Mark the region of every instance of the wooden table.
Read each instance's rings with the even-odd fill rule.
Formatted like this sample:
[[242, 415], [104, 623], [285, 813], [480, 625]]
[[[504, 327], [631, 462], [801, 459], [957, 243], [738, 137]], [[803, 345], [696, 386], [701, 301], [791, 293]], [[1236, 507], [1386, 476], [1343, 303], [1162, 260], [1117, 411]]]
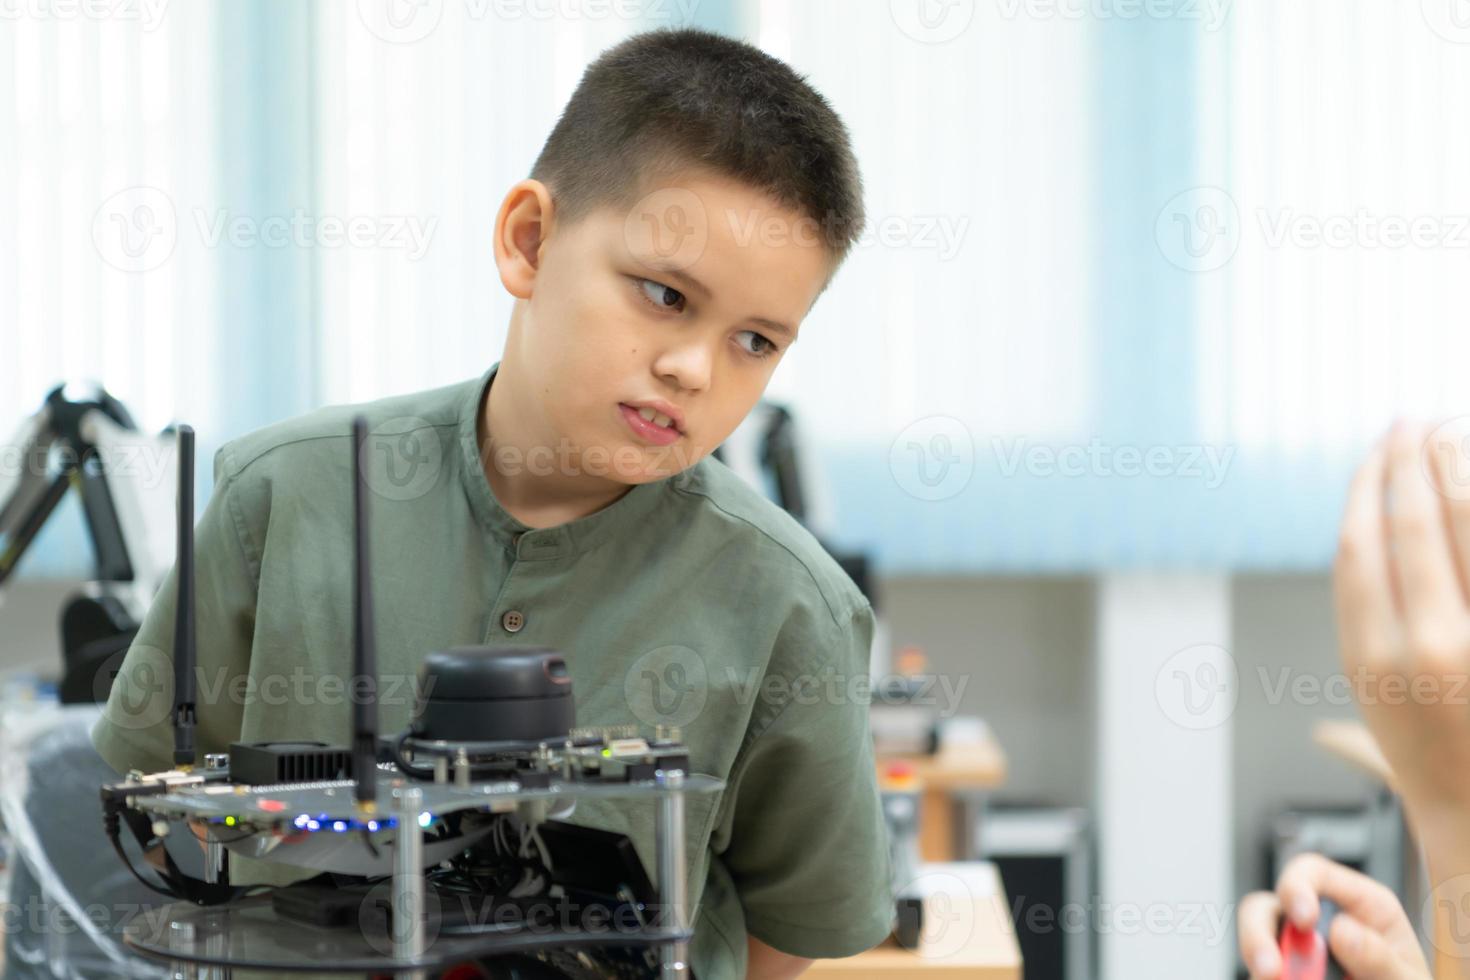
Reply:
[[992, 864], [982, 862], [979, 866], [991, 880], [992, 886], [985, 897], [976, 901], [972, 932], [956, 949], [947, 948], [926, 956], [922, 950], [904, 950], [890, 942], [851, 958], [817, 960], [806, 974], [826, 980], [898, 980], [918, 974], [937, 977], [968, 978], [972, 980], [1022, 980], [1022, 959], [998, 872]]

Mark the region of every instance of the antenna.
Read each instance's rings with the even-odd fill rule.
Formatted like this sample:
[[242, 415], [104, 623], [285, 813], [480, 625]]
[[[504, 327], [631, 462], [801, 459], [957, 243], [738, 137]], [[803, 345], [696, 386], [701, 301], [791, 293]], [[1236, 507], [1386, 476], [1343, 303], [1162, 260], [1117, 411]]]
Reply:
[[176, 557], [176, 611], [174, 645], [174, 702], [172, 716], [174, 735], [174, 765], [185, 768], [192, 767], [195, 761], [194, 729], [196, 722], [196, 680], [197, 640], [195, 596], [194, 525], [194, 485], [195, 433], [191, 426], [180, 424], [177, 429], [178, 469]]
[[364, 468], [368, 421], [360, 413], [352, 420], [353, 447], [355, 565], [354, 598], [354, 685], [363, 684], [365, 688], [354, 698], [353, 719], [352, 763], [356, 786], [356, 800], [360, 807], [371, 808], [376, 802], [377, 712], [376, 644], [373, 615], [368, 534], [368, 489]]

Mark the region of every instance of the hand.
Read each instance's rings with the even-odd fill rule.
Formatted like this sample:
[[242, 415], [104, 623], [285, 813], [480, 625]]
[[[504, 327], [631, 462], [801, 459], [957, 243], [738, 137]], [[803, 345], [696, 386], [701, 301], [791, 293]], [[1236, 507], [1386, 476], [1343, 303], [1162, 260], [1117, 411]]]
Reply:
[[1462, 447], [1443, 437], [1426, 446], [1429, 428], [1421, 424], [1400, 423], [1380, 442], [1354, 478], [1343, 521], [1334, 573], [1337, 620], [1342, 658], [1366, 720], [1393, 769], [1412, 823], [1429, 845], [1442, 833], [1463, 835], [1470, 798], [1470, 684], [1470, 522], [1470, 502], [1466, 487], [1457, 484], [1470, 465]]
[[1412, 925], [1394, 893], [1389, 888], [1358, 872], [1314, 854], [1304, 854], [1292, 859], [1283, 871], [1274, 892], [1257, 892], [1247, 896], [1238, 908], [1237, 923], [1240, 952], [1253, 980], [1273, 980], [1281, 975], [1282, 966], [1278, 938], [1282, 910], [1287, 909], [1291, 921], [1300, 928], [1315, 928], [1320, 909], [1319, 896], [1335, 902], [1340, 910], [1333, 920], [1328, 938], [1329, 951], [1352, 980], [1430, 980], [1431, 975]]

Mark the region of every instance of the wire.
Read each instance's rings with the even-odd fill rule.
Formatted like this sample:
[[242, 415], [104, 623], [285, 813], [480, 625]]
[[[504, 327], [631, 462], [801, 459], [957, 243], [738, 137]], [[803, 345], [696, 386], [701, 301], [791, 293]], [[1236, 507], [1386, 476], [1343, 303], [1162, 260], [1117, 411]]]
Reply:
[[169, 885], [149, 880], [140, 873], [126, 853], [122, 845], [120, 835], [120, 821], [118, 812], [110, 807], [104, 816], [106, 834], [120, 860], [131, 874], [146, 887], [169, 898], [178, 899], [182, 897]]
[[432, 768], [424, 768], [408, 761], [403, 754], [403, 746], [412, 733], [406, 729], [394, 738], [389, 744], [393, 761], [402, 773], [408, 777], [422, 781], [432, 781], [434, 777], [434, 772]]

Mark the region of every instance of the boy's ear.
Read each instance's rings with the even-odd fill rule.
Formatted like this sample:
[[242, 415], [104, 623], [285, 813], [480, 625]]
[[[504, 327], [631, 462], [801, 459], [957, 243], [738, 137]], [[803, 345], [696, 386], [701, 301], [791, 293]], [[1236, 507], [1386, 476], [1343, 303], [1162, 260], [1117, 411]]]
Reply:
[[542, 250], [551, 232], [553, 220], [553, 205], [549, 189], [539, 181], [527, 178], [513, 185], [505, 196], [497, 217], [494, 232], [494, 253], [501, 280], [507, 290], [518, 299], [530, 299], [535, 278], [541, 264]]

